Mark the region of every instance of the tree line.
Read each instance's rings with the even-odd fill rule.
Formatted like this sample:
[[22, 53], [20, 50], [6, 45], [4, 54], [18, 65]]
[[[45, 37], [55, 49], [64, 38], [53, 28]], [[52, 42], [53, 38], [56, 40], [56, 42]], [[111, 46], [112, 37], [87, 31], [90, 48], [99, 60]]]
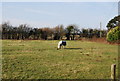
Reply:
[[68, 26], [65, 29], [63, 25], [59, 25], [55, 27], [52, 28], [48, 27], [38, 28], [34, 28], [28, 27], [30, 26], [26, 24], [22, 24], [17, 27], [15, 27], [6, 22], [5, 22], [1, 25], [2, 27], [2, 39], [15, 39], [19, 40], [23, 39], [22, 40], [26, 39], [37, 40], [58, 40], [62, 39], [73, 40], [77, 40], [83, 37], [87, 38], [91, 38], [95, 37], [99, 38], [100, 37], [100, 33], [101, 33], [101, 37], [106, 37], [107, 31], [105, 30], [94, 29], [90, 28], [88, 29], [84, 29], [84, 28], [80, 30], [79, 27], [73, 24]]

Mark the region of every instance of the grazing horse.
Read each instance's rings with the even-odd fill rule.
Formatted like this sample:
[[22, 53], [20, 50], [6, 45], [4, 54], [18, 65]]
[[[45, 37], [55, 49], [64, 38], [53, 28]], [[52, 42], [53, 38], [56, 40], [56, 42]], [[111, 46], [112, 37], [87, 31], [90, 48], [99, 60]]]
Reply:
[[63, 47], [64, 49], [66, 45], [66, 41], [60, 41], [58, 44], [58, 48], [56, 49], [61, 49]]

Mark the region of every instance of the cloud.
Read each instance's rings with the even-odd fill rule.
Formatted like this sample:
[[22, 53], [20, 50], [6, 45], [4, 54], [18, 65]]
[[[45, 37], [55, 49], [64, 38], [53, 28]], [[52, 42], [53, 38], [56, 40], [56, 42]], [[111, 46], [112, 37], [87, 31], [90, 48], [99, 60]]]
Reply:
[[30, 26], [31, 27], [35, 28], [48, 27], [49, 26], [50, 27], [54, 27], [56, 25], [54, 25], [49, 22], [50, 23], [46, 22], [44, 22], [38, 21], [40, 22], [36, 21], [31, 21], [25, 20], [17, 19], [13, 18], [15, 19], [3, 19], [3, 22], [8, 22], [12, 25], [15, 26], [19, 26], [21, 24], [26, 24]]
[[61, 16], [57, 13], [46, 11], [38, 10], [28, 9], [24, 9], [27, 11], [34, 13], [42, 14], [52, 16]]

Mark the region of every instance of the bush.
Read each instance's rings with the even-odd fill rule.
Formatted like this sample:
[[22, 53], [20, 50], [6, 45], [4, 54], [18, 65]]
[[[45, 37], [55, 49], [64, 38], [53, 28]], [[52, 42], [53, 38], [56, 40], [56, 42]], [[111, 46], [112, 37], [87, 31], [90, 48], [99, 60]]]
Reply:
[[120, 27], [116, 26], [118, 27], [116, 27], [110, 30], [107, 34], [107, 41], [111, 42], [115, 42], [120, 40]]

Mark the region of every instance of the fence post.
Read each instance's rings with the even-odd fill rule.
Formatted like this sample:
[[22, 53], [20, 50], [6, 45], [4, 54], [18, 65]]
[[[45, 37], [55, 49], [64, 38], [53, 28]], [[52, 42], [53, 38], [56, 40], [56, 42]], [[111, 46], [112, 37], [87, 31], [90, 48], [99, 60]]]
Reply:
[[111, 77], [112, 81], [116, 81], [116, 64], [112, 64], [111, 67]]

